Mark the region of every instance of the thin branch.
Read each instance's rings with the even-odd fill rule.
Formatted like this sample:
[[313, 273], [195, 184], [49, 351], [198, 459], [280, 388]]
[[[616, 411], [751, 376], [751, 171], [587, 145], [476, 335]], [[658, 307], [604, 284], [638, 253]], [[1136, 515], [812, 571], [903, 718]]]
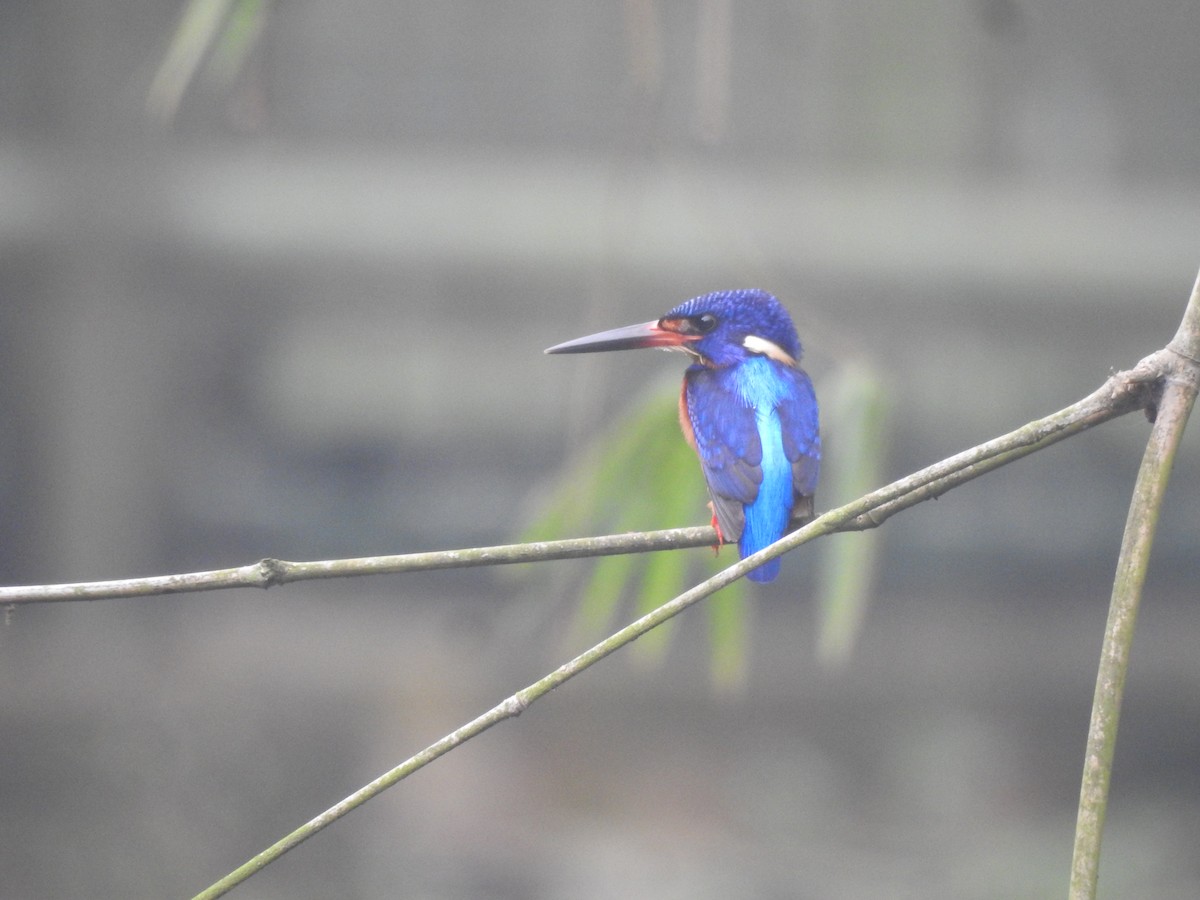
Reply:
[[1177, 358], [1174, 370], [1167, 377], [1134, 489], [1117, 564], [1095, 690], [1081, 785], [1069, 891], [1070, 900], [1094, 900], [1098, 885], [1100, 852], [1120, 711], [1139, 606], [1159, 515], [1179, 443], [1200, 386], [1200, 280], [1199, 276], [1180, 329], [1167, 349]]
[[1131, 370], [1114, 374], [1099, 389], [1071, 406], [1021, 427], [1012, 432], [965, 451], [898, 481], [868, 497], [878, 499], [838, 530], [863, 530], [876, 527], [896, 513], [929, 499], [935, 499], [951, 489], [1087, 429], [1151, 404], [1155, 386], [1164, 373], [1165, 353], [1161, 351], [1142, 360]]
[[[236, 568], [109, 581], [48, 585], [0, 587], [0, 605], [143, 597], [238, 588], [265, 588], [299, 581], [510, 564], [712, 546], [717, 536], [709, 525], [686, 528], [542, 542], [388, 556], [297, 562], [269, 558]], [[1095, 392], [1065, 409], [907, 476], [842, 507], [826, 513], [758, 555], [759, 563], [824, 534], [875, 528], [892, 515], [1079, 432], [1153, 403], [1155, 386], [1177, 357], [1165, 349], [1144, 359], [1131, 370], [1114, 374]]]
[[359, 558], [296, 562], [270, 558], [241, 567], [172, 575], [55, 585], [0, 587], [0, 605], [59, 602], [140, 597], [241, 588], [266, 588], [299, 581], [498, 565], [710, 546], [716, 542], [716, 531], [708, 525], [687, 528], [466, 549]]
[[335, 821], [464, 742], [505, 720], [519, 715], [535, 701], [617, 650], [742, 576], [759, 564], [756, 554], [722, 571], [637, 620], [532, 684], [512, 695], [490, 710], [431, 745], [357, 791], [266, 849], [196, 896], [193, 900], [212, 900], [223, 895], [258, 871]]
[[[836, 531], [872, 528], [903, 508], [939, 495], [955, 486], [1087, 428], [1151, 403], [1162, 360], [1157, 354], [1142, 361], [1133, 371], [1115, 374], [1100, 390], [1059, 412], [909, 476], [842, 507], [826, 513], [767, 548], [740, 561], [666, 603], [601, 642], [392, 769], [272, 845], [197, 896], [194, 900], [210, 900], [221, 896], [322, 829], [447, 752], [502, 721], [520, 715], [531, 703], [622, 647], [745, 574], [763, 562], [822, 535]], [[710, 528], [683, 530], [700, 543], [710, 543], [714, 535]], [[473, 564], [519, 561], [505, 558]], [[619, 543], [620, 535], [606, 540]]]

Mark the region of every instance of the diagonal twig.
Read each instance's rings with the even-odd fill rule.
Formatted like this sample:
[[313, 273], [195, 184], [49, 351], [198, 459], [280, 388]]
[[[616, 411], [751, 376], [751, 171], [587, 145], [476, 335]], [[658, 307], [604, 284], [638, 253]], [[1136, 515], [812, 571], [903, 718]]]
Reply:
[[[1130, 371], [1114, 374], [1100, 389], [1070, 407], [900, 480], [844, 506], [824, 514], [769, 547], [738, 562], [645, 615], [466, 724], [437, 741], [281, 839], [196, 896], [195, 900], [212, 900], [224, 894], [319, 831], [454, 748], [499, 723], [522, 713], [530, 704], [604, 658], [770, 559], [820, 536], [837, 531], [873, 528], [900, 510], [936, 496], [964, 482], [1095, 425], [1153, 403], [1167, 359], [1155, 353]], [[701, 544], [712, 542], [712, 529], [683, 529]], [[620, 535], [607, 540], [619, 543]]]

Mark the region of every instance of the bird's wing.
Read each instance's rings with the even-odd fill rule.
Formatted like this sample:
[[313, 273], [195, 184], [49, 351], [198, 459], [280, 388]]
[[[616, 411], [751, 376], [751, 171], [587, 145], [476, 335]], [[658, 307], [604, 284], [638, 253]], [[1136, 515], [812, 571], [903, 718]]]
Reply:
[[795, 504], [793, 515], [812, 515], [812, 499], [817, 483], [821, 453], [819, 435], [818, 406], [810, 379], [801, 369], [788, 368], [784, 370], [792, 381], [794, 389], [786, 392], [778, 407], [786, 456], [792, 463]]
[[738, 542], [744, 527], [743, 506], [755, 501], [762, 478], [762, 453], [754, 410], [743, 405], [730, 387], [711, 370], [697, 367], [689, 371], [685, 387], [687, 413], [694, 443], [709, 491], [714, 511], [723, 539], [727, 542]]

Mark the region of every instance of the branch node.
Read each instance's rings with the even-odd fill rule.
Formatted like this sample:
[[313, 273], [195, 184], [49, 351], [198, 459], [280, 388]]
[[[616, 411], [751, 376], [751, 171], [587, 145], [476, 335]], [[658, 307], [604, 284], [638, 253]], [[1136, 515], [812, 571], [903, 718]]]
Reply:
[[529, 701], [520, 694], [514, 694], [505, 700], [502, 704], [502, 710], [506, 717], [517, 717], [527, 709], [529, 705]]
[[281, 560], [274, 558], [264, 558], [257, 565], [262, 577], [262, 585], [265, 590], [273, 586], [285, 583], [287, 571], [287, 565]]
[[1200, 359], [1183, 349], [1180, 341], [1174, 340], [1168, 344], [1166, 349], [1178, 357], [1188, 362], [1194, 367], [1200, 367]]

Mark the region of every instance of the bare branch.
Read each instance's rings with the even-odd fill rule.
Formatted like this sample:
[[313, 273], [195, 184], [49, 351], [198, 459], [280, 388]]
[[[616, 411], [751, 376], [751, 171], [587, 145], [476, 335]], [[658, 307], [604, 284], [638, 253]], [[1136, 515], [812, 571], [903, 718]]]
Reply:
[[[712, 546], [716, 541], [716, 531], [707, 525], [687, 528], [488, 547], [387, 556], [299, 562], [273, 559], [229, 569], [108, 581], [50, 585], [0, 587], [0, 605], [143, 597], [239, 588], [265, 588], [298, 581], [509, 564]], [[1131, 370], [1114, 374], [1097, 391], [1069, 407], [894, 482], [851, 503], [828, 512], [754, 556], [759, 564], [824, 534], [877, 527], [892, 515], [1074, 434], [1139, 408], [1153, 407], [1162, 378], [1176, 367], [1178, 351], [1164, 350], [1143, 359]]]
[[[1154, 402], [1153, 386], [1161, 371], [1161, 357], [1149, 357], [1130, 372], [1116, 374], [1097, 392], [1060, 412], [910, 476], [818, 518], [760, 552], [738, 562], [650, 612], [368, 784], [262, 852], [198, 895], [194, 900], [214, 900], [325, 827], [455, 747], [504, 720], [520, 714], [536, 700], [620, 648], [752, 570], [762, 562], [821, 535], [835, 531], [873, 527], [896, 512], [1096, 424]], [[711, 542], [712, 529], [684, 529], [688, 541]], [[614, 546], [634, 535], [603, 539], [612, 553]], [[491, 558], [473, 564], [485, 564], [519, 560]], [[426, 554], [440, 561], [446, 554]], [[582, 554], [561, 552], [558, 557]]]
[[476, 567], [709, 546], [716, 542], [716, 531], [708, 525], [685, 528], [594, 537], [387, 556], [297, 562], [270, 558], [237, 568], [107, 581], [51, 585], [0, 587], [0, 605], [9, 605], [141, 597], [242, 588], [265, 588], [299, 581]]
[[1164, 377], [1165, 383], [1132, 496], [1113, 585], [1108, 619], [1099, 663], [1082, 777], [1069, 889], [1069, 900], [1094, 900], [1098, 886], [1101, 841], [1109, 791], [1119, 718], [1137, 617], [1156, 527], [1176, 453], [1200, 385], [1200, 281], [1198, 277], [1179, 330], [1167, 348], [1176, 363]]

